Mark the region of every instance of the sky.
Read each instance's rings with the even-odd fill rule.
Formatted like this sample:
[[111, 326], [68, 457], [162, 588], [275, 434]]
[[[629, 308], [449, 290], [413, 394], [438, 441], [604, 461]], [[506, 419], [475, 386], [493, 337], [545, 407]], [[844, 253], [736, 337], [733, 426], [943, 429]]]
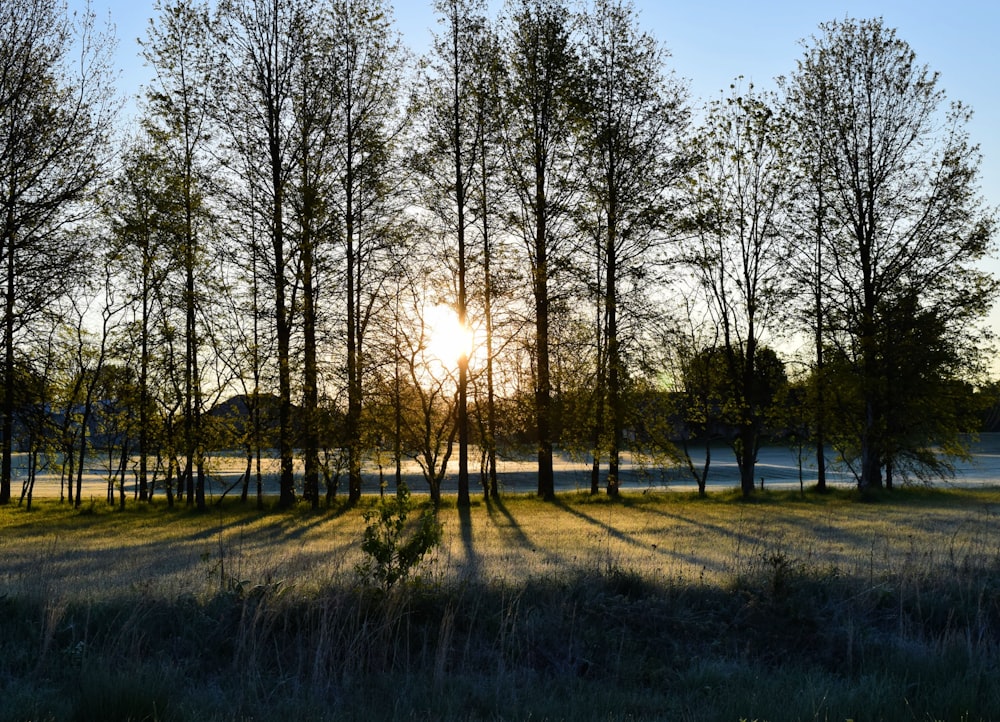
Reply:
[[[671, 53], [670, 69], [687, 82], [694, 104], [717, 97], [739, 74], [759, 87], [772, 87], [774, 77], [791, 73], [804, 52], [801, 41], [817, 33], [819, 23], [833, 19], [881, 17], [915, 50], [918, 60], [941, 74], [940, 82], [951, 100], [960, 100], [976, 111], [970, 129], [974, 141], [980, 144], [984, 154], [983, 187], [991, 204], [1000, 206], [1000, 55], [996, 47], [1000, 40], [1000, 4], [985, 0], [880, 0], [762, 0], [752, 3], [741, 0], [634, 0], [642, 26], [662, 42]], [[122, 90], [134, 90], [149, 76], [138, 54], [137, 38], [145, 35], [149, 18], [154, 14], [155, 0], [91, 0], [99, 19], [110, 17], [116, 28]], [[396, 0], [396, 22], [408, 45], [418, 52], [426, 49], [436, 24], [431, 0]], [[83, 0], [68, 0], [71, 8], [83, 6]], [[501, 2], [490, 0], [491, 7], [498, 8]]]
[[[817, 34], [820, 23], [831, 20], [879, 17], [913, 48], [919, 61], [940, 74], [940, 84], [950, 100], [960, 100], [975, 111], [969, 127], [972, 142], [980, 145], [982, 155], [982, 192], [989, 206], [1000, 207], [1000, 51], [1000, 4], [989, 0], [807, 0], [695, 0], [633, 0], [642, 26], [670, 50], [670, 70], [687, 82], [693, 106], [717, 97], [739, 75], [760, 88], [772, 88], [776, 76], [790, 74], [804, 53], [802, 42]], [[148, 76], [138, 52], [137, 38], [145, 35], [156, 0], [90, 0], [100, 20], [110, 17], [119, 40], [117, 55], [123, 91], [135, 93]], [[419, 54], [427, 49], [436, 23], [431, 0], [395, 0], [396, 23], [409, 47]], [[1000, 334], [1000, 308], [993, 312], [993, 326]], [[1000, 261], [992, 260], [986, 266], [1000, 275]], [[82, 7], [85, 0], [68, 0], [71, 9]], [[490, 0], [491, 9], [500, 8], [500, 0]]]

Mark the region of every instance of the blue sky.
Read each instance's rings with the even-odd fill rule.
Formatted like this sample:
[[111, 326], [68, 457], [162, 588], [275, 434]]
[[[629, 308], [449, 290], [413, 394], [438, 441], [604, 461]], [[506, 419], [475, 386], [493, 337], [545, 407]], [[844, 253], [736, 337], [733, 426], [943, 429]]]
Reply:
[[[634, 0], [643, 26], [660, 40], [671, 52], [671, 69], [689, 84], [691, 101], [697, 104], [717, 96], [739, 74], [759, 87], [772, 87], [774, 77], [791, 73], [804, 51], [800, 41], [817, 33], [819, 23], [833, 19], [881, 17], [915, 50], [918, 60], [941, 74], [940, 82], [951, 100], [960, 100], [976, 111], [969, 131], [983, 152], [982, 189], [989, 205], [1000, 206], [1000, 51], [1000, 4], [987, 0], [953, 0], [946, 2], [923, 0], [761, 0], [755, 3], [740, 0]], [[154, 0], [91, 0], [100, 19], [109, 15], [116, 27], [123, 91], [135, 92], [146, 77], [135, 39], [145, 35], [148, 20], [153, 13]], [[396, 21], [408, 45], [417, 53], [427, 49], [435, 21], [431, 0], [396, 0]], [[993, 314], [994, 328], [1000, 332], [1000, 309]], [[994, 260], [987, 265], [1000, 274], [1000, 262]], [[81, 7], [83, 0], [68, 0], [70, 7]], [[492, 8], [501, 7], [499, 0], [489, 0]]]
[[[976, 111], [971, 128], [973, 139], [984, 151], [983, 189], [991, 203], [1000, 206], [1000, 52], [1000, 4], [981, 0], [954, 0], [946, 2], [879, 0], [790, 0], [750, 3], [740, 0], [635, 0], [642, 24], [670, 49], [672, 70], [689, 83], [691, 97], [695, 104], [714, 97], [740, 74], [760, 87], [771, 85], [774, 77], [792, 72], [803, 51], [800, 41], [816, 33], [820, 22], [848, 17], [880, 17], [914, 48], [920, 61], [941, 73], [941, 82], [951, 99], [964, 101]], [[146, 78], [135, 39], [146, 34], [147, 21], [153, 14], [154, 0], [91, 0], [99, 18], [110, 16], [116, 27], [123, 91], [131, 91]], [[418, 51], [427, 47], [435, 21], [430, 0], [396, 0], [397, 24], [411, 48]], [[71, 8], [82, 6], [82, 0], [69, 0]], [[501, 2], [491, 0], [491, 7], [498, 8]]]

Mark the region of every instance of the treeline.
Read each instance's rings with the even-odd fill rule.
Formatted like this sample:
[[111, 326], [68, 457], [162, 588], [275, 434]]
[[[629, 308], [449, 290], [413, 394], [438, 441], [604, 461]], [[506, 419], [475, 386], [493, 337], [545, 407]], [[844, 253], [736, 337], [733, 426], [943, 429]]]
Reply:
[[[154, 78], [141, 96], [138, 127], [122, 133], [110, 61], [113, 42], [87, 13], [70, 16], [57, 0], [9, 0], [0, 11], [0, 259], [4, 289], [1, 503], [10, 501], [13, 452], [28, 451], [30, 472], [58, 463], [75, 504], [94, 439], [119, 462], [120, 504], [129, 473], [146, 501], [156, 479], [168, 498], [203, 507], [210, 451], [240, 447], [247, 456], [243, 495], [269, 453], [280, 461], [280, 503], [322, 503], [344, 477], [349, 501], [360, 498], [367, 461], [399, 471], [406, 458], [419, 462], [435, 502], [448, 466], [458, 464], [458, 504], [469, 504], [473, 468], [485, 494], [498, 494], [497, 451], [513, 444], [538, 455], [538, 495], [553, 497], [553, 448], [583, 452], [593, 460], [592, 491], [618, 494], [620, 453], [654, 453], [686, 465], [703, 490], [711, 461], [700, 443], [724, 439], [735, 449], [744, 494], [753, 494], [757, 450], [772, 435], [815, 450], [819, 487], [832, 452], [853, 470], [861, 489], [945, 474], [994, 394], [983, 387], [988, 335], [982, 324], [997, 284], [975, 264], [991, 250], [995, 218], [978, 193], [979, 152], [967, 135], [968, 108], [948, 101], [935, 75], [881, 19], [824, 22], [773, 93], [738, 80], [720, 98], [698, 106], [669, 68], [669, 53], [626, 0], [592, 0], [581, 10], [562, 0], [510, 0], [494, 18], [482, 0], [437, 0], [438, 29], [428, 53], [416, 58], [405, 48], [385, 0], [161, 0], [140, 43]], [[441, 307], [455, 314], [454, 328], [444, 328]]]

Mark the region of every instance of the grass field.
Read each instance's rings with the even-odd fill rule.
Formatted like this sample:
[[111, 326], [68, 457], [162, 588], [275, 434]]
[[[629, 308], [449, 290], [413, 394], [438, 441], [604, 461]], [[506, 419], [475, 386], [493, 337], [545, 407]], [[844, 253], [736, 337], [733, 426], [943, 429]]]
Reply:
[[700, 498], [683, 493], [626, 495], [620, 502], [568, 493], [552, 504], [517, 495], [462, 511], [447, 502], [439, 514], [444, 540], [409, 582], [386, 591], [362, 586], [356, 573], [363, 527], [360, 508], [258, 512], [231, 502], [205, 513], [134, 505], [121, 514], [98, 504], [76, 511], [46, 498], [30, 514], [14, 506], [0, 509], [0, 720], [337, 720], [341, 719], [460, 720], [1000, 720], [1000, 489], [954, 490], [907, 489], [863, 500], [843, 491], [822, 495], [772, 491], [746, 503], [730, 492]]

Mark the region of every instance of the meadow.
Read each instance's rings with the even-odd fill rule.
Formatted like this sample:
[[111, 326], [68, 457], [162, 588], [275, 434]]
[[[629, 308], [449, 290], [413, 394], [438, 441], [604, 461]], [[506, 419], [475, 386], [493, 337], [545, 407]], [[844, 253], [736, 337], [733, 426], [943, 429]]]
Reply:
[[459, 511], [449, 497], [439, 513], [444, 538], [408, 581], [386, 588], [364, 584], [357, 573], [367, 497], [359, 508], [256, 510], [228, 500], [206, 512], [134, 505], [119, 513], [98, 502], [75, 511], [53, 499], [40, 499], [31, 513], [14, 505], [0, 509], [0, 720], [987, 720], [1000, 718], [1000, 488], [910, 488], [863, 498], [841, 489], [823, 495], [770, 489], [747, 503], [736, 494], [630, 493], [618, 501], [565, 492], [553, 504], [517, 494]]

